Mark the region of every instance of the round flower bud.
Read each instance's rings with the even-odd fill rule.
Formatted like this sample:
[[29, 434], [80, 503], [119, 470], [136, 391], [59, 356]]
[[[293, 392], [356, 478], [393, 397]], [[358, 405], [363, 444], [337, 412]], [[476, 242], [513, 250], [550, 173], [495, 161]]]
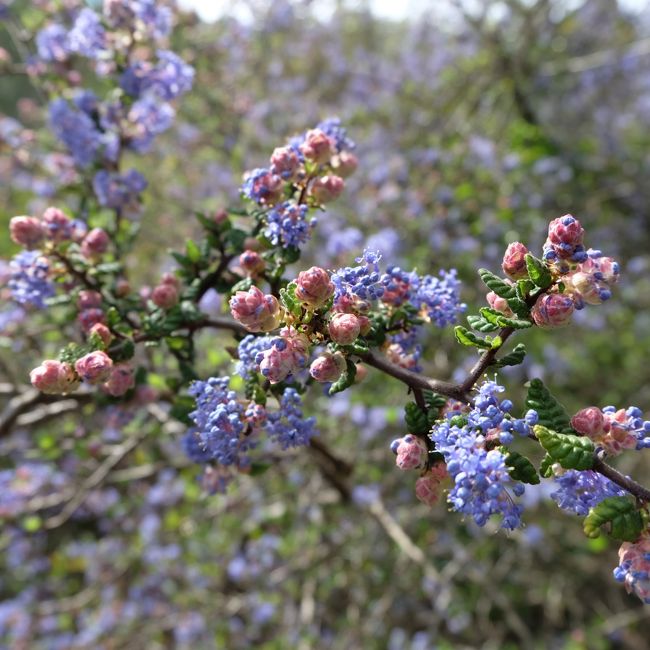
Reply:
[[92, 258], [100, 255], [106, 252], [110, 241], [107, 232], [100, 228], [95, 228], [86, 234], [81, 244], [81, 250], [83, 255], [87, 258]]
[[396, 464], [399, 469], [404, 470], [408, 470], [417, 469], [425, 466], [428, 458], [428, 452], [426, 444], [424, 441], [412, 434], [408, 434], [399, 440], [396, 446], [394, 442], [391, 447], [396, 455]]
[[441, 484], [437, 477], [430, 472], [428, 472], [417, 479], [415, 486], [415, 493], [418, 500], [426, 505], [431, 507], [438, 501], [441, 491]]
[[70, 364], [54, 360], [44, 360], [42, 364], [30, 372], [30, 380], [33, 386], [40, 391], [47, 394], [66, 394], [76, 389], [79, 383]]
[[239, 256], [239, 262], [241, 266], [249, 275], [254, 276], [264, 271], [266, 265], [264, 260], [259, 253], [252, 250], [246, 250]]
[[605, 418], [602, 412], [599, 408], [594, 406], [580, 409], [571, 419], [571, 425], [577, 432], [592, 438], [597, 438], [604, 433]]
[[101, 307], [102, 303], [102, 296], [99, 292], [90, 290], [83, 290], [79, 292], [77, 300], [77, 305], [78, 309], [82, 309], [97, 308]]
[[531, 310], [531, 314], [535, 323], [540, 327], [549, 329], [564, 326], [568, 324], [574, 311], [574, 303], [571, 297], [566, 294], [552, 293], [554, 294], [546, 294], [539, 298]]
[[547, 242], [559, 258], [566, 259], [572, 257], [576, 251], [576, 249], [582, 245], [584, 234], [584, 230], [578, 220], [571, 215], [565, 215], [550, 222], [548, 232], [548, 238]]
[[43, 214], [43, 220], [45, 225], [48, 238], [55, 242], [67, 240], [71, 238], [73, 225], [71, 219], [59, 209], [54, 207], [48, 207]]
[[307, 270], [300, 272], [297, 278], [296, 283], [295, 296], [306, 306], [315, 309], [323, 305], [334, 293], [335, 288], [333, 283], [331, 282], [329, 273], [325, 270], [319, 267], [314, 266]]
[[29, 216], [18, 216], [12, 218], [10, 222], [10, 235], [12, 240], [16, 243], [28, 249], [36, 248], [43, 239], [45, 235], [45, 231], [42, 223], [39, 219]]
[[154, 288], [151, 294], [151, 300], [156, 306], [164, 310], [168, 310], [172, 308], [177, 304], [179, 299], [178, 290], [172, 283], [163, 283]]
[[253, 286], [247, 291], [239, 291], [231, 298], [229, 303], [232, 316], [251, 332], [270, 331], [278, 327], [280, 320], [280, 307], [276, 298], [272, 295], [265, 295], [257, 286]]
[[312, 363], [310, 367], [310, 374], [317, 382], [334, 382], [338, 380], [346, 368], [346, 361], [344, 356], [339, 353], [330, 354], [326, 353], [316, 358]]
[[327, 203], [335, 200], [340, 196], [343, 191], [345, 183], [341, 177], [334, 175], [327, 175], [322, 177], [316, 178], [309, 188], [309, 194], [315, 200], [320, 203]]
[[354, 342], [358, 337], [360, 333], [360, 323], [358, 318], [355, 314], [341, 313], [335, 313], [327, 326], [332, 341], [341, 345], [348, 345]]
[[502, 268], [505, 274], [514, 280], [525, 278], [527, 275], [527, 269], [525, 256], [528, 252], [527, 246], [519, 242], [514, 242], [509, 244], [505, 252], [502, 263]]
[[274, 344], [272, 347], [264, 351], [260, 356], [261, 358], [259, 362], [260, 370], [261, 374], [272, 384], [279, 383], [288, 377], [294, 370], [294, 360], [291, 352], [286, 346], [278, 346]]
[[85, 309], [79, 312], [78, 316], [78, 320], [84, 332], [89, 332], [96, 325], [105, 323], [106, 317], [104, 311], [98, 308], [88, 308], [90, 309]]
[[571, 285], [575, 291], [584, 302], [594, 305], [600, 304], [611, 297], [611, 293], [604, 283], [599, 283], [596, 279], [594, 275], [577, 271], [570, 276], [570, 281]]
[[617, 581], [623, 582], [628, 593], [633, 593], [646, 604], [650, 604], [650, 537], [647, 532], [634, 542], [623, 542], [619, 550], [619, 565], [614, 571], [614, 576]]
[[486, 296], [486, 300], [490, 307], [500, 312], [509, 317], [514, 315], [510, 308], [506, 299], [499, 296], [494, 292], [490, 291]]
[[304, 141], [300, 146], [300, 150], [304, 157], [309, 160], [319, 164], [323, 164], [329, 162], [335, 150], [334, 143], [332, 139], [323, 131], [319, 129], [313, 129], [306, 132]]
[[296, 150], [289, 146], [276, 148], [273, 152], [270, 159], [271, 167], [271, 172], [278, 175], [286, 181], [294, 179], [301, 165], [301, 160]]
[[213, 221], [218, 225], [222, 224], [223, 223], [228, 220], [228, 213], [225, 209], [221, 208], [214, 213], [213, 217]]
[[133, 388], [135, 382], [134, 369], [128, 362], [114, 365], [108, 379], [102, 386], [104, 390], [112, 396], [117, 397], [125, 394], [129, 389]]
[[104, 351], [94, 351], [82, 357], [75, 362], [75, 369], [78, 375], [85, 381], [91, 384], [97, 384], [102, 383], [109, 378], [113, 365], [111, 358]]
[[131, 289], [130, 284], [126, 279], [122, 278], [117, 280], [115, 286], [115, 294], [119, 297], [124, 297], [129, 294]]
[[357, 384], [361, 383], [368, 375], [368, 369], [364, 364], [358, 363], [356, 365], [356, 372], [354, 380], [354, 383]]
[[96, 336], [102, 341], [104, 347], [108, 347], [111, 342], [113, 337], [108, 327], [104, 324], [100, 322], [96, 322], [90, 329], [88, 333], [89, 338]]
[[346, 151], [342, 151], [332, 159], [332, 166], [340, 177], [346, 178], [353, 174], [356, 170], [358, 166], [358, 159], [353, 153]]

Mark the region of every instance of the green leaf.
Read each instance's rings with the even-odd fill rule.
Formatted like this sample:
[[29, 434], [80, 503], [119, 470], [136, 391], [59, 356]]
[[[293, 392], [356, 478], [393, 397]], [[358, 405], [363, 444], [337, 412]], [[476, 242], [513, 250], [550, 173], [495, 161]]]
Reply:
[[546, 265], [541, 259], [537, 258], [528, 252], [525, 256], [526, 264], [529, 276], [532, 282], [538, 287], [542, 289], [548, 288], [552, 283], [553, 279], [550, 271]]
[[632, 500], [627, 497], [608, 497], [591, 509], [584, 520], [584, 531], [588, 538], [597, 538], [601, 532], [601, 527], [606, 525], [610, 536], [616, 539], [631, 542], [637, 541], [644, 527], [643, 519]]
[[193, 240], [188, 238], [186, 241], [186, 254], [187, 258], [191, 263], [196, 264], [201, 261], [202, 257], [201, 251], [199, 247]]
[[423, 435], [429, 433], [430, 427], [426, 413], [414, 402], [406, 403], [404, 417], [409, 432], [418, 435]]
[[486, 333], [494, 331], [499, 329], [499, 326], [488, 321], [484, 318], [480, 316], [476, 315], [467, 315], [467, 321], [471, 328], [478, 331]]
[[287, 311], [293, 314], [294, 316], [299, 317], [301, 313], [301, 304], [295, 296], [296, 282], [291, 282], [286, 288], [280, 290], [280, 301]]
[[252, 462], [250, 468], [250, 476], [258, 476], [265, 473], [269, 469], [271, 468], [272, 464], [270, 463], [256, 462]]
[[506, 366], [514, 366], [523, 362], [526, 352], [525, 345], [519, 342], [511, 352], [505, 355], [500, 359], [495, 362], [492, 366], [499, 368]]
[[175, 251], [170, 251], [170, 253], [173, 257], [183, 269], [187, 269], [191, 267], [192, 263], [190, 259], [184, 255], [181, 254]]
[[482, 268], [478, 272], [481, 279], [489, 289], [499, 296], [508, 300], [516, 297], [516, 292], [515, 287], [486, 269]]
[[479, 337], [463, 326], [457, 325], [454, 329], [455, 335], [458, 342], [466, 346], [472, 346], [487, 349], [491, 349], [491, 343]]
[[555, 462], [559, 463], [565, 469], [587, 470], [593, 466], [595, 447], [592, 441], [588, 438], [571, 434], [559, 433], [539, 424], [534, 427], [534, 432], [542, 446]]
[[505, 456], [505, 462], [509, 469], [509, 474], [514, 479], [526, 483], [535, 485], [540, 483], [540, 478], [533, 464], [528, 458], [517, 452], [501, 447], [501, 451]]
[[244, 278], [231, 287], [229, 291], [230, 295], [234, 295], [238, 291], [248, 291], [253, 284], [252, 278]]
[[347, 359], [346, 369], [338, 380], [331, 385], [329, 392], [331, 396], [346, 389], [353, 384], [356, 376], [356, 365], [349, 359]]
[[504, 327], [510, 327], [517, 330], [522, 329], [530, 328], [532, 325], [532, 321], [525, 319], [521, 319], [509, 318], [502, 315], [501, 321]]
[[540, 463], [539, 472], [541, 476], [545, 478], [549, 478], [553, 476], [552, 466], [555, 462], [551, 456], [547, 452]]
[[528, 296], [530, 291], [534, 288], [533, 282], [528, 279], [520, 279], [515, 285], [517, 297], [521, 300], [525, 302]]
[[536, 411], [539, 417], [539, 424], [555, 431], [572, 434], [573, 430], [570, 424], [570, 419], [565, 409], [548, 390], [540, 379], [532, 379], [529, 385], [526, 402], [527, 407]]
[[510, 308], [519, 318], [523, 319], [527, 319], [530, 314], [530, 309], [525, 301], [516, 296], [507, 300], [507, 301]]

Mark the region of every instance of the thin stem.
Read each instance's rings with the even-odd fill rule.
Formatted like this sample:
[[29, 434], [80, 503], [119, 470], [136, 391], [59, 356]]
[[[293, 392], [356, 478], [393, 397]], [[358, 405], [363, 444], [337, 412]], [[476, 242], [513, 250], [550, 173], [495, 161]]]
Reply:
[[647, 503], [650, 503], [650, 490], [649, 490], [604, 462], [599, 458], [594, 458], [593, 470], [601, 474], [630, 493], [637, 498]]
[[460, 386], [465, 394], [469, 393], [479, 379], [483, 374], [489, 365], [493, 363], [498, 352], [506, 341], [513, 333], [514, 329], [510, 327], [505, 327], [500, 330], [498, 334], [501, 340], [501, 344], [497, 347], [485, 351], [470, 371], [469, 375]]

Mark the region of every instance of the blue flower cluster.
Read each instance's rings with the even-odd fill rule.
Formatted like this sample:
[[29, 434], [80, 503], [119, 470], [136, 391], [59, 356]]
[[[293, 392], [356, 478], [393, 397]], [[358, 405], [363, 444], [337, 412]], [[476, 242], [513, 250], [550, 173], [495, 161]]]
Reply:
[[139, 153], [146, 153], [150, 148], [156, 136], [170, 128], [175, 118], [175, 112], [172, 106], [165, 102], [161, 102], [152, 95], [147, 95], [134, 102], [128, 113], [127, 119], [131, 126], [131, 135], [128, 141], [128, 147]]
[[42, 256], [40, 251], [21, 251], [13, 258], [10, 264], [11, 274], [8, 284], [12, 294], [13, 299], [22, 304], [27, 304], [39, 308], [45, 308], [45, 300], [55, 294], [55, 288], [49, 277], [49, 263], [46, 257]]
[[170, 101], [190, 91], [192, 87], [195, 72], [193, 67], [189, 65], [173, 52], [168, 50], [157, 50], [158, 61], [155, 65], [145, 62], [139, 61], [128, 67], [121, 77], [120, 84], [124, 91], [133, 97], [140, 97], [146, 94], [152, 94], [165, 101]]
[[[205, 381], [195, 381], [188, 392], [196, 399], [196, 408], [190, 415], [196, 426], [196, 431], [205, 450], [212, 459], [223, 465], [246, 466], [250, 461], [244, 454], [254, 446], [254, 442], [246, 434], [246, 424], [243, 405], [237, 400], [237, 393], [229, 389], [230, 377], [210, 378]], [[196, 445], [187, 445], [191, 453], [198, 457]]]
[[147, 186], [147, 180], [137, 171], [132, 169], [123, 174], [101, 170], [94, 175], [93, 182], [93, 188], [100, 204], [102, 206], [114, 209], [122, 209], [136, 204], [140, 194]]
[[336, 150], [339, 153], [345, 150], [351, 150], [357, 146], [347, 135], [347, 131], [341, 124], [340, 118], [334, 117], [330, 117], [318, 123], [316, 128], [321, 130], [334, 141]]
[[264, 232], [273, 245], [287, 247], [291, 246], [296, 247], [307, 242], [313, 229], [317, 224], [317, 218], [307, 218], [308, 209], [307, 205], [300, 205], [287, 201], [272, 209], [266, 216], [267, 226]]
[[68, 35], [67, 40], [67, 47], [71, 53], [75, 53], [88, 58], [100, 58], [107, 49], [107, 44], [106, 33], [99, 16], [96, 12], [89, 8], [83, 8], [78, 15], [73, 26]]
[[354, 260], [359, 264], [354, 267], [343, 267], [334, 272], [331, 279], [335, 287], [335, 301], [345, 297], [351, 298], [355, 297], [365, 301], [378, 300], [384, 293], [384, 287], [382, 286], [378, 263], [381, 258], [381, 254], [375, 251], [365, 250], [362, 256]]
[[236, 366], [236, 373], [246, 380], [250, 378], [259, 371], [259, 363], [257, 360], [258, 356], [266, 350], [270, 348], [277, 339], [277, 337], [271, 336], [260, 336], [248, 335], [241, 340], [238, 346], [238, 354], [239, 360]]
[[[526, 420], [512, 420], [508, 414], [513, 404], [508, 400], [500, 401], [496, 396], [504, 388], [491, 381], [486, 381], [480, 387], [472, 409], [464, 416], [454, 416], [449, 413], [448, 418], [434, 425], [430, 436], [438, 451], [444, 455], [448, 471], [454, 481], [454, 486], [447, 497], [454, 510], [472, 516], [478, 525], [483, 526], [491, 515], [498, 514], [502, 515], [501, 527], [513, 529], [520, 525], [522, 506], [514, 503], [508, 489], [518, 496], [524, 493], [524, 485], [513, 481], [509, 474], [504, 455], [497, 449], [487, 450], [485, 445], [487, 436], [494, 440], [496, 435], [503, 442], [504, 431], [507, 439], [511, 439], [511, 431], [515, 430], [522, 435], [527, 435], [530, 426]], [[531, 422], [535, 419], [530, 411], [528, 417]]]
[[589, 470], [584, 471], [568, 470], [559, 476], [555, 476], [555, 480], [559, 487], [557, 491], [551, 493], [551, 497], [561, 509], [583, 516], [587, 515], [590, 509], [605, 499], [614, 496], [624, 496], [628, 494], [607, 478], [597, 472]]
[[276, 412], [268, 414], [267, 425], [267, 433], [270, 438], [284, 449], [300, 446], [307, 445], [312, 437], [318, 434], [316, 427], [316, 421], [314, 417], [304, 418], [302, 410], [302, 401], [300, 395], [294, 388], [287, 387], [280, 400], [280, 409]]

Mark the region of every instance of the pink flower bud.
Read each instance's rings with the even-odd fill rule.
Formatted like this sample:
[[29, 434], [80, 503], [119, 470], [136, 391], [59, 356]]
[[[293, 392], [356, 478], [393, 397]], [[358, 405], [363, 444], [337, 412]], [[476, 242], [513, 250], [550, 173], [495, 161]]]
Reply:
[[417, 469], [425, 466], [428, 458], [428, 452], [426, 444], [424, 441], [412, 434], [408, 434], [395, 442], [390, 446], [396, 454], [396, 464], [399, 469], [404, 470], [408, 470]]
[[10, 222], [10, 235], [12, 240], [16, 243], [28, 249], [36, 248], [43, 239], [45, 235], [45, 231], [42, 223], [38, 218], [27, 216], [18, 216], [12, 218]]
[[401, 367], [408, 369], [414, 369], [417, 365], [417, 359], [415, 355], [406, 353], [401, 345], [397, 343], [391, 343], [386, 347], [385, 352], [388, 359], [393, 363]]
[[332, 341], [341, 345], [348, 345], [354, 342], [358, 337], [360, 333], [360, 324], [359, 319], [355, 314], [341, 313], [335, 313], [329, 323], [328, 330]]
[[127, 280], [122, 278], [117, 281], [115, 285], [115, 294], [119, 297], [124, 297], [128, 295], [131, 289], [130, 284]]
[[576, 431], [593, 439], [601, 436], [604, 432], [603, 428], [605, 421], [602, 411], [598, 408], [593, 406], [579, 410], [571, 419], [571, 425]]
[[102, 296], [99, 292], [90, 290], [83, 290], [79, 292], [77, 300], [77, 307], [80, 309], [97, 308], [101, 307], [102, 303]]
[[340, 177], [346, 178], [353, 174], [356, 170], [358, 166], [358, 159], [353, 153], [346, 151], [342, 151], [332, 159], [332, 166]]
[[267, 420], [267, 411], [263, 405], [251, 402], [244, 413], [247, 421], [251, 426], [253, 428], [257, 428], [263, 426]]
[[103, 389], [111, 395], [115, 397], [123, 395], [134, 386], [135, 381], [134, 374], [134, 369], [128, 362], [114, 365], [108, 379], [103, 385]]
[[490, 307], [500, 312], [509, 317], [514, 315], [508, 304], [507, 300], [499, 296], [495, 292], [490, 291], [486, 296], [486, 300]]
[[280, 320], [280, 307], [276, 298], [272, 295], [265, 295], [257, 286], [253, 286], [247, 291], [238, 291], [229, 301], [232, 316], [251, 332], [271, 331], [279, 326]]
[[91, 258], [101, 255], [107, 251], [109, 244], [109, 236], [102, 228], [94, 228], [85, 236], [81, 244], [81, 250], [83, 255], [87, 258]]
[[346, 361], [344, 356], [339, 353], [330, 354], [326, 353], [316, 358], [312, 363], [310, 367], [310, 374], [317, 382], [336, 382], [346, 368]]
[[574, 303], [571, 297], [566, 294], [553, 293], [544, 295], [539, 298], [531, 310], [531, 314], [535, 323], [540, 327], [549, 329], [564, 326], [568, 324], [574, 311]]
[[[415, 487], [415, 494], [419, 501], [430, 507], [434, 505], [438, 500], [442, 491], [440, 479], [435, 472], [431, 471], [418, 478]], [[437, 465], [443, 465], [444, 469], [444, 464], [440, 463]]]
[[594, 275], [581, 272], [574, 272], [568, 279], [570, 283], [570, 287], [574, 289], [580, 299], [589, 304], [596, 305], [600, 304], [609, 298], [612, 294], [605, 283], [600, 283], [596, 280]]
[[313, 129], [306, 132], [304, 141], [300, 146], [300, 150], [305, 158], [319, 164], [323, 164], [329, 162], [335, 150], [333, 141], [326, 133], [319, 129]]
[[[615, 572], [615, 577], [624, 582], [627, 593], [633, 593], [646, 604], [650, 604], [650, 538], [646, 530], [636, 542], [623, 542], [619, 550], [619, 566]], [[622, 572], [617, 575], [618, 570]]]
[[287, 348], [274, 345], [271, 348], [264, 351], [260, 363], [260, 373], [273, 384], [281, 382], [289, 376], [294, 370], [293, 356]]
[[178, 303], [179, 297], [177, 288], [172, 284], [160, 284], [154, 288], [151, 294], [151, 300], [156, 306], [164, 310], [168, 310], [174, 307]]
[[30, 372], [30, 380], [33, 386], [40, 391], [47, 394], [66, 394], [76, 389], [79, 383], [70, 364], [54, 360], [44, 360], [42, 364]]
[[84, 332], [88, 332], [97, 324], [105, 323], [106, 317], [104, 311], [98, 308], [90, 308], [88, 309], [84, 309], [78, 313], [78, 320]]
[[239, 256], [239, 262], [242, 268], [251, 276], [257, 275], [264, 271], [266, 265], [264, 260], [257, 251], [250, 250], [246, 250]]
[[78, 375], [85, 381], [91, 384], [98, 384], [107, 380], [110, 376], [113, 365], [111, 358], [104, 351], [94, 351], [82, 357], [75, 362], [75, 369]]
[[58, 242], [70, 239], [72, 236], [72, 222], [68, 216], [59, 209], [54, 207], [48, 207], [43, 214], [43, 220], [45, 224], [48, 238], [55, 242]]
[[309, 194], [315, 200], [320, 203], [327, 203], [335, 200], [340, 196], [343, 191], [345, 183], [341, 177], [334, 175], [327, 175], [315, 179], [309, 189]]
[[221, 208], [214, 213], [213, 218], [214, 222], [218, 225], [222, 224], [223, 223], [228, 220], [228, 213], [225, 209]]
[[294, 179], [301, 165], [300, 158], [296, 150], [289, 146], [276, 148], [270, 158], [272, 173], [279, 175], [286, 181]]
[[525, 256], [528, 252], [527, 246], [519, 242], [514, 242], [509, 244], [503, 257], [502, 266], [504, 273], [514, 280], [520, 279], [527, 276], [527, 269]]
[[319, 267], [314, 266], [307, 270], [300, 272], [297, 278], [295, 295], [305, 306], [315, 309], [323, 305], [334, 293], [335, 288], [327, 271]]
[[113, 337], [108, 327], [104, 324], [100, 322], [96, 322], [89, 330], [88, 335], [89, 338], [96, 336], [103, 342], [104, 347], [108, 347], [113, 338]]
[[581, 246], [583, 241], [584, 234], [584, 230], [578, 220], [571, 215], [565, 215], [550, 222], [548, 232], [548, 238], [547, 242], [559, 258], [565, 259], [569, 258], [574, 254], [576, 247]]
[[162, 276], [160, 283], [161, 284], [174, 286], [177, 290], [181, 288], [181, 282], [179, 278], [174, 274], [169, 272], [165, 272]]
[[356, 372], [355, 376], [354, 383], [357, 384], [361, 383], [368, 375], [368, 369], [364, 364], [358, 363], [356, 365]]

